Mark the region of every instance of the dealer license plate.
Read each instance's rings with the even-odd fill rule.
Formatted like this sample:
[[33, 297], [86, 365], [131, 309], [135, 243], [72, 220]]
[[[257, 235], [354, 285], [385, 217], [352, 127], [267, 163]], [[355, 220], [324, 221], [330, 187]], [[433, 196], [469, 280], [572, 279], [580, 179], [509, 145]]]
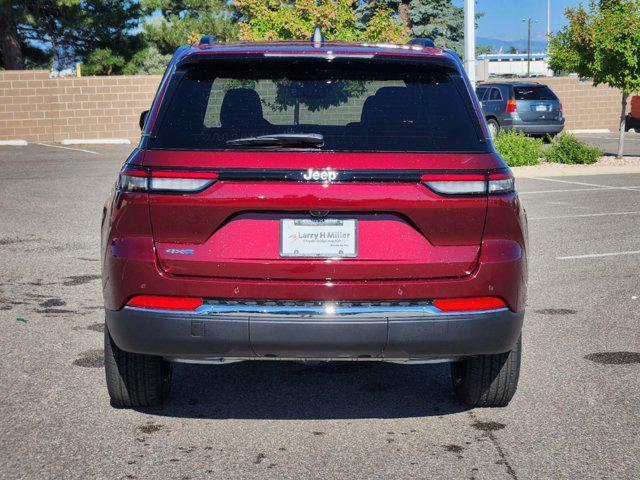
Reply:
[[315, 257], [328, 258], [357, 257], [357, 219], [341, 219], [319, 218], [317, 219], [281, 219], [280, 244], [280, 257]]

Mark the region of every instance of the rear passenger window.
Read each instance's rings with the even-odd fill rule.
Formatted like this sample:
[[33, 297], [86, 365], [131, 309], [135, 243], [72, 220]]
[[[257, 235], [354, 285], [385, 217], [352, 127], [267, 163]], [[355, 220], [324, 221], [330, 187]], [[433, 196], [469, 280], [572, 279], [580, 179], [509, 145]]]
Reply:
[[480, 87], [476, 89], [476, 94], [478, 99], [481, 100], [482, 100], [488, 89], [485, 87]]
[[490, 100], [502, 100], [502, 96], [500, 90], [497, 88], [492, 88], [490, 94]]
[[525, 87], [514, 87], [515, 99], [518, 100], [557, 100], [557, 98], [553, 92], [546, 86], [530, 86]]

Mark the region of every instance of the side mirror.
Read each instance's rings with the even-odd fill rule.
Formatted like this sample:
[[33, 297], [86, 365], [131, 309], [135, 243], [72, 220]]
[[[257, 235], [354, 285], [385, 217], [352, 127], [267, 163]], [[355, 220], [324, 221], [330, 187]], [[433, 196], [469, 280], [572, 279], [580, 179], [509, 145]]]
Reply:
[[139, 121], [139, 125], [141, 130], [143, 129], [147, 118], [149, 113], [149, 110], [144, 110], [140, 115]]

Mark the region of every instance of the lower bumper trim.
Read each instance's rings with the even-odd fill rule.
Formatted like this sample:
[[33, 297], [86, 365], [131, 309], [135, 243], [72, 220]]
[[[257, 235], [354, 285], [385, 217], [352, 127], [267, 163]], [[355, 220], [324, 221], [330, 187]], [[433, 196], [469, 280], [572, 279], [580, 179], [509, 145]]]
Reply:
[[109, 332], [118, 347], [125, 351], [155, 355], [182, 361], [220, 363], [220, 359], [349, 359], [403, 361], [455, 359], [467, 356], [508, 352], [519, 338], [525, 312], [514, 313], [507, 308], [477, 312], [441, 312], [425, 305], [420, 309], [408, 311], [403, 310], [380, 312], [370, 315], [360, 312], [355, 316], [326, 314], [320, 316], [288, 315], [273, 312], [265, 315], [254, 312], [241, 312], [218, 314], [209, 308], [206, 313], [159, 311], [130, 308], [106, 311], [106, 321]]
[[519, 131], [530, 134], [553, 134], [560, 133], [564, 128], [564, 123], [560, 124], [534, 124], [528, 125], [520, 123], [514, 123], [511, 128], [514, 130]]

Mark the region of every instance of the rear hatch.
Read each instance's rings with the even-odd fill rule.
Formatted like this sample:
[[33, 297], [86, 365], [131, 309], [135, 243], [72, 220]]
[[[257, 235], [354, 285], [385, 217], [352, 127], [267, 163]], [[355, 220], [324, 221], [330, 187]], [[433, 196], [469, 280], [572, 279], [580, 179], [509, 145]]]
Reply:
[[477, 264], [487, 206], [486, 181], [488, 171], [504, 165], [485, 142], [462, 78], [454, 70], [419, 62], [403, 64], [352, 60], [334, 61], [275, 59], [256, 61], [211, 61], [189, 66], [177, 75], [147, 144], [143, 164], [151, 177], [150, 212], [159, 266], [170, 275], [227, 279], [356, 281], [461, 277], [471, 274]]
[[532, 85], [530, 86], [514, 86], [514, 95], [519, 116], [523, 122], [534, 124], [543, 124], [560, 120], [561, 118], [561, 110], [560, 103], [556, 95], [545, 85]]

